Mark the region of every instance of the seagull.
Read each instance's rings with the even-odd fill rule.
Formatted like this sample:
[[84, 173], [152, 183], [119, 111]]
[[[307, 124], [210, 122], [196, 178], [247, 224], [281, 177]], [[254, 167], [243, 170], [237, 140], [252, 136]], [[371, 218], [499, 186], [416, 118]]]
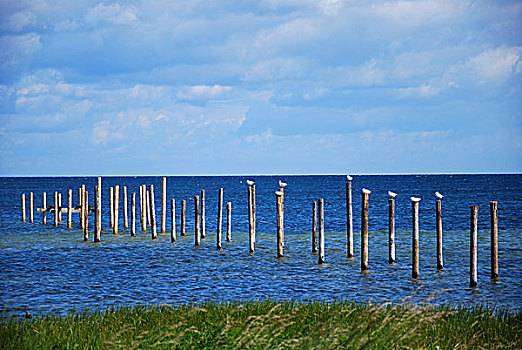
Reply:
[[274, 193], [278, 196], [281, 196], [285, 194], [281, 191], [277, 191]]
[[280, 179], [279, 181], [279, 187], [285, 187], [289, 184], [282, 182]]
[[349, 175], [346, 175], [348, 181], [352, 181], [353, 179], [353, 177]]
[[390, 191], [388, 191], [388, 195], [392, 198], [396, 198], [394, 197], [398, 196], [398, 194], [394, 192]]
[[362, 193], [368, 194], [373, 193], [371, 191], [365, 188], [363, 188], [362, 191]]
[[435, 191], [435, 195], [438, 199], [442, 199], [444, 197], [441, 193], [437, 191], [436, 193]]
[[246, 180], [247, 185], [251, 186], [252, 185], [255, 183], [254, 181], [250, 180]]
[[410, 198], [412, 202], [417, 202], [421, 201], [421, 198], [411, 196], [413, 197]]
[[25, 314], [25, 318], [30, 319], [34, 316], [29, 312], [31, 311], [26, 310]]

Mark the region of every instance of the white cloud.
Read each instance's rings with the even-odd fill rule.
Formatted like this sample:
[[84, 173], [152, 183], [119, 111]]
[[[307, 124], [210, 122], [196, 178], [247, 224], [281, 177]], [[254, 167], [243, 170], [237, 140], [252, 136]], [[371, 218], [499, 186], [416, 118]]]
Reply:
[[230, 92], [233, 88], [226, 86], [215, 85], [211, 86], [200, 85], [196, 86], [191, 86], [183, 89], [177, 93], [177, 98], [181, 100], [201, 100], [214, 99], [225, 95]]
[[505, 81], [512, 75], [517, 73], [517, 65], [519, 64], [522, 51], [522, 47], [505, 47], [495, 49], [487, 50], [469, 59], [464, 66], [465, 69], [469, 70], [470, 76], [475, 77], [476, 82], [479, 84], [484, 84], [492, 82], [497, 83]]
[[85, 20], [87, 23], [96, 24], [100, 22], [111, 22], [115, 24], [129, 24], [133, 22], [137, 21], [137, 15], [138, 9], [134, 6], [122, 6], [118, 4], [111, 4], [107, 5], [99, 4], [94, 7], [90, 8], [85, 16]]

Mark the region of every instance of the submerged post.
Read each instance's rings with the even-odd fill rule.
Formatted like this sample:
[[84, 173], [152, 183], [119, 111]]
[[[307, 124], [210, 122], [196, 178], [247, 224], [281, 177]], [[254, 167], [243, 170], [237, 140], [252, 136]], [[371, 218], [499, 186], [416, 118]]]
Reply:
[[198, 195], [194, 195], [194, 215], [195, 219], [194, 223], [195, 229], [195, 246], [199, 247], [201, 238], [200, 233], [200, 202], [199, 204], [200, 199]]
[[61, 212], [62, 206], [62, 194], [60, 193], [58, 193], [58, 202], [59, 210], [58, 214], [59, 222], [62, 222], [62, 210]]
[[217, 249], [222, 249], [222, 225], [223, 199], [223, 188], [220, 188], [218, 192], [218, 213], [217, 234], [217, 241], [216, 243]]
[[84, 196], [84, 205], [86, 209], [85, 210], [85, 215], [84, 224], [85, 222], [84, 231], [84, 241], [88, 241], [88, 235], [89, 237], [88, 228], [88, 193], [89, 192], [85, 191]]
[[80, 226], [83, 231], [84, 226], [83, 221], [83, 200], [82, 193], [82, 189], [81, 185], [78, 189], [78, 196], [79, 218]]
[[131, 236], [135, 236], [136, 234], [136, 194], [134, 191], [131, 196], [131, 227], [130, 232]]
[[26, 222], [26, 198], [25, 193], [22, 193], [21, 197], [22, 199], [22, 222]]
[[419, 203], [420, 199], [416, 198], [412, 198], [412, 278], [419, 278], [419, 222], [418, 218], [419, 212]]
[[124, 220], [124, 228], [127, 229], [129, 228], [128, 223], [128, 214], [127, 193], [127, 186], [123, 186], [123, 202]]
[[68, 229], [72, 229], [72, 203], [73, 197], [72, 199], [73, 192], [72, 194], [72, 189], [69, 189], [68, 192], [68, 199], [67, 218], [67, 227]]
[[175, 199], [171, 199], [171, 243], [175, 243], [176, 241], [176, 231], [175, 212]]
[[58, 227], [59, 218], [58, 217], [59, 206], [58, 205], [58, 191], [55, 191], [54, 202], [54, 217], [55, 227]]
[[[252, 200], [252, 222], [254, 238], [254, 242], [255, 244], [256, 225], [256, 186], [255, 184], [251, 186], [252, 188], [252, 194], [251, 192]], [[284, 200], [284, 195], [283, 197], [283, 202]]]
[[347, 254], [348, 258], [354, 258], [353, 245], [353, 222], [352, 199], [352, 182], [348, 181], [346, 184], [346, 196], [347, 218]]
[[162, 177], [162, 198], [161, 217], [161, 234], [166, 233], [166, 204], [167, 200], [166, 195], [166, 185], [167, 187], [166, 181], [166, 177]]
[[146, 192], [145, 185], [141, 185], [140, 188], [141, 208], [140, 206], [141, 212], [141, 217], [142, 231], [145, 232], [146, 230], [146, 226], [147, 222], [146, 219], [147, 207]]
[[325, 260], [325, 253], [324, 251], [325, 247], [324, 226], [324, 199], [320, 198], [318, 200], [319, 222], [319, 236], [319, 247], [318, 262], [319, 264], [323, 264]]
[[114, 234], [118, 234], [119, 219], [119, 185], [115, 185], [114, 190], [114, 221], [113, 232]]
[[201, 234], [201, 238], [205, 238], [206, 236], [206, 223], [205, 216], [206, 212], [205, 199], [205, 190], [202, 189], [201, 192]]
[[495, 279], [498, 278], [499, 273], [498, 270], [498, 229], [497, 206], [497, 201], [490, 201], [490, 209], [491, 231], [491, 278]]
[[151, 237], [152, 239], [156, 239], [157, 238], [156, 219], [155, 206], [154, 191], [154, 187], [153, 185], [149, 185], [150, 201], [150, 206], [149, 204], [151, 216], [151, 223], [152, 233]]
[[231, 214], [232, 204], [231, 202], [227, 202], [227, 239], [226, 237], [227, 242], [231, 242], [231, 227], [232, 229], [231, 222]]
[[313, 208], [312, 227], [312, 253], [316, 253], [317, 251], [317, 203], [315, 200], [313, 203]]
[[30, 222], [33, 223], [34, 223], [34, 217], [33, 213], [34, 209], [33, 192], [30, 192]]
[[181, 216], [180, 233], [181, 236], [185, 236], [186, 234], [186, 200], [182, 200]]
[[442, 271], [443, 267], [443, 258], [442, 227], [441, 203], [441, 201], [439, 198], [437, 201], [436, 199], [436, 224], [437, 246], [437, 269]]
[[277, 221], [277, 258], [283, 257], [284, 253], [284, 219], [282, 207], [282, 200], [283, 196], [281, 192], [276, 192], [276, 199]]
[[470, 267], [470, 287], [477, 287], [477, 243], [478, 221], [478, 206], [470, 206]]
[[[146, 190], [146, 200], [147, 204], [146, 203], [147, 211], [147, 225], [150, 226], [151, 226], [151, 195], [150, 190]], [[144, 188], [146, 189], [146, 187]], [[150, 185], [149, 186], [150, 188]]]
[[249, 228], [249, 250], [252, 254], [255, 250], [255, 232], [254, 228], [253, 209], [253, 203], [252, 186], [248, 186], [248, 200]]
[[102, 196], [102, 190], [101, 177], [97, 177], [97, 184], [95, 187], [96, 198], [95, 211], [95, 223], [96, 227], [94, 237], [94, 242], [100, 242], [101, 240], [101, 230], [102, 222], [101, 224]]
[[47, 211], [46, 200], [46, 192], [43, 192], [43, 200], [42, 204], [43, 210], [43, 214], [42, 219], [43, 225], [45, 225], [47, 224], [46, 215]]
[[362, 205], [361, 228], [361, 271], [364, 272], [368, 270], [368, 220], [369, 198], [369, 193], [362, 192]]
[[114, 228], [114, 189], [111, 185], [110, 190], [110, 224], [111, 228]]
[[84, 222], [85, 214], [84, 199], [83, 199], [85, 195], [86, 187], [84, 184], [82, 184], [81, 189], [81, 201], [80, 213], [82, 228], [83, 230], [85, 223]]
[[396, 259], [395, 248], [395, 199], [393, 198], [389, 198], [388, 200], [389, 222], [389, 243], [388, 241], [389, 249], [389, 263], [391, 264], [395, 263]]

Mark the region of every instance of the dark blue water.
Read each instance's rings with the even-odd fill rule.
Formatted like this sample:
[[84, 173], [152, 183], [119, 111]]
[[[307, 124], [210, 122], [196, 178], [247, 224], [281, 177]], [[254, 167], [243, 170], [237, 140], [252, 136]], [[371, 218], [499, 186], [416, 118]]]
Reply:
[[[42, 213], [35, 213], [35, 223], [21, 223], [21, 193], [35, 192], [35, 207], [42, 207], [42, 192], [48, 192], [47, 204], [52, 206], [54, 189], [62, 192], [65, 204], [67, 189], [74, 189], [73, 202], [77, 203], [78, 186], [86, 184], [92, 206], [96, 177], [36, 178], [0, 178], [0, 308], [15, 316], [29, 310], [34, 314], [56, 313], [64, 314], [72, 310], [102, 310], [109, 306], [160, 303], [176, 304], [209, 301], [231, 301], [272, 299], [283, 300], [346, 300], [401, 303], [405, 300], [418, 304], [484, 305], [522, 310], [522, 219], [522, 175], [404, 175], [400, 176], [356, 176], [353, 182], [354, 242], [355, 259], [346, 259], [346, 225], [345, 176], [251, 176], [257, 183], [257, 229], [255, 254], [249, 255], [246, 177], [168, 177], [167, 197], [176, 199], [178, 241], [171, 245], [169, 234], [159, 234], [156, 241], [150, 240], [150, 231], [142, 232], [138, 221], [136, 238], [123, 228], [122, 204], [120, 203], [120, 235], [113, 235], [109, 221], [109, 186], [119, 185], [139, 194], [139, 184], [154, 184], [159, 232], [161, 177], [106, 177], [102, 178], [103, 196], [103, 230], [101, 243], [92, 243], [93, 215], [89, 219], [91, 240], [84, 243], [77, 213], [73, 217], [73, 229], [66, 229], [66, 214], [59, 228], [54, 227], [53, 215], [48, 213], [48, 226], [42, 225]], [[320, 197], [325, 199], [326, 265], [317, 265], [317, 256], [311, 253], [312, 202]], [[215, 248], [218, 193], [220, 187], [224, 188], [225, 202], [232, 202], [232, 243], [223, 242], [223, 251]], [[469, 205], [479, 205], [478, 262], [478, 288], [469, 288]], [[362, 187], [371, 188], [369, 216], [369, 273], [360, 273], [360, 234], [361, 192]], [[423, 197], [420, 206], [420, 279], [411, 279], [411, 203], [409, 199], [412, 195]], [[498, 200], [499, 226], [499, 281], [490, 280], [490, 258], [489, 203]], [[276, 201], [274, 192], [280, 179], [289, 184], [285, 191], [285, 258], [276, 259]], [[397, 264], [388, 265], [387, 224], [387, 190], [396, 191]], [[193, 196], [206, 189], [206, 238], [199, 249], [194, 247], [193, 228]], [[443, 192], [444, 272], [436, 271], [435, 191]], [[187, 236], [179, 237], [179, 221], [182, 198], [187, 200]], [[167, 231], [171, 227], [168, 216]]]

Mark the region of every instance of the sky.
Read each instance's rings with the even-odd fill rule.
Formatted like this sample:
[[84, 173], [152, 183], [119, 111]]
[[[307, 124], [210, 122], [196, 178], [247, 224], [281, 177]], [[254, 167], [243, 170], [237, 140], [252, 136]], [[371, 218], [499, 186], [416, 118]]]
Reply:
[[23, 175], [184, 175], [283, 174], [522, 173], [522, 1], [467, 1], [423, 0], [415, 1], [345, 0], [178, 1], [156, 0], [130, 1], [0, 0], [0, 176]]

